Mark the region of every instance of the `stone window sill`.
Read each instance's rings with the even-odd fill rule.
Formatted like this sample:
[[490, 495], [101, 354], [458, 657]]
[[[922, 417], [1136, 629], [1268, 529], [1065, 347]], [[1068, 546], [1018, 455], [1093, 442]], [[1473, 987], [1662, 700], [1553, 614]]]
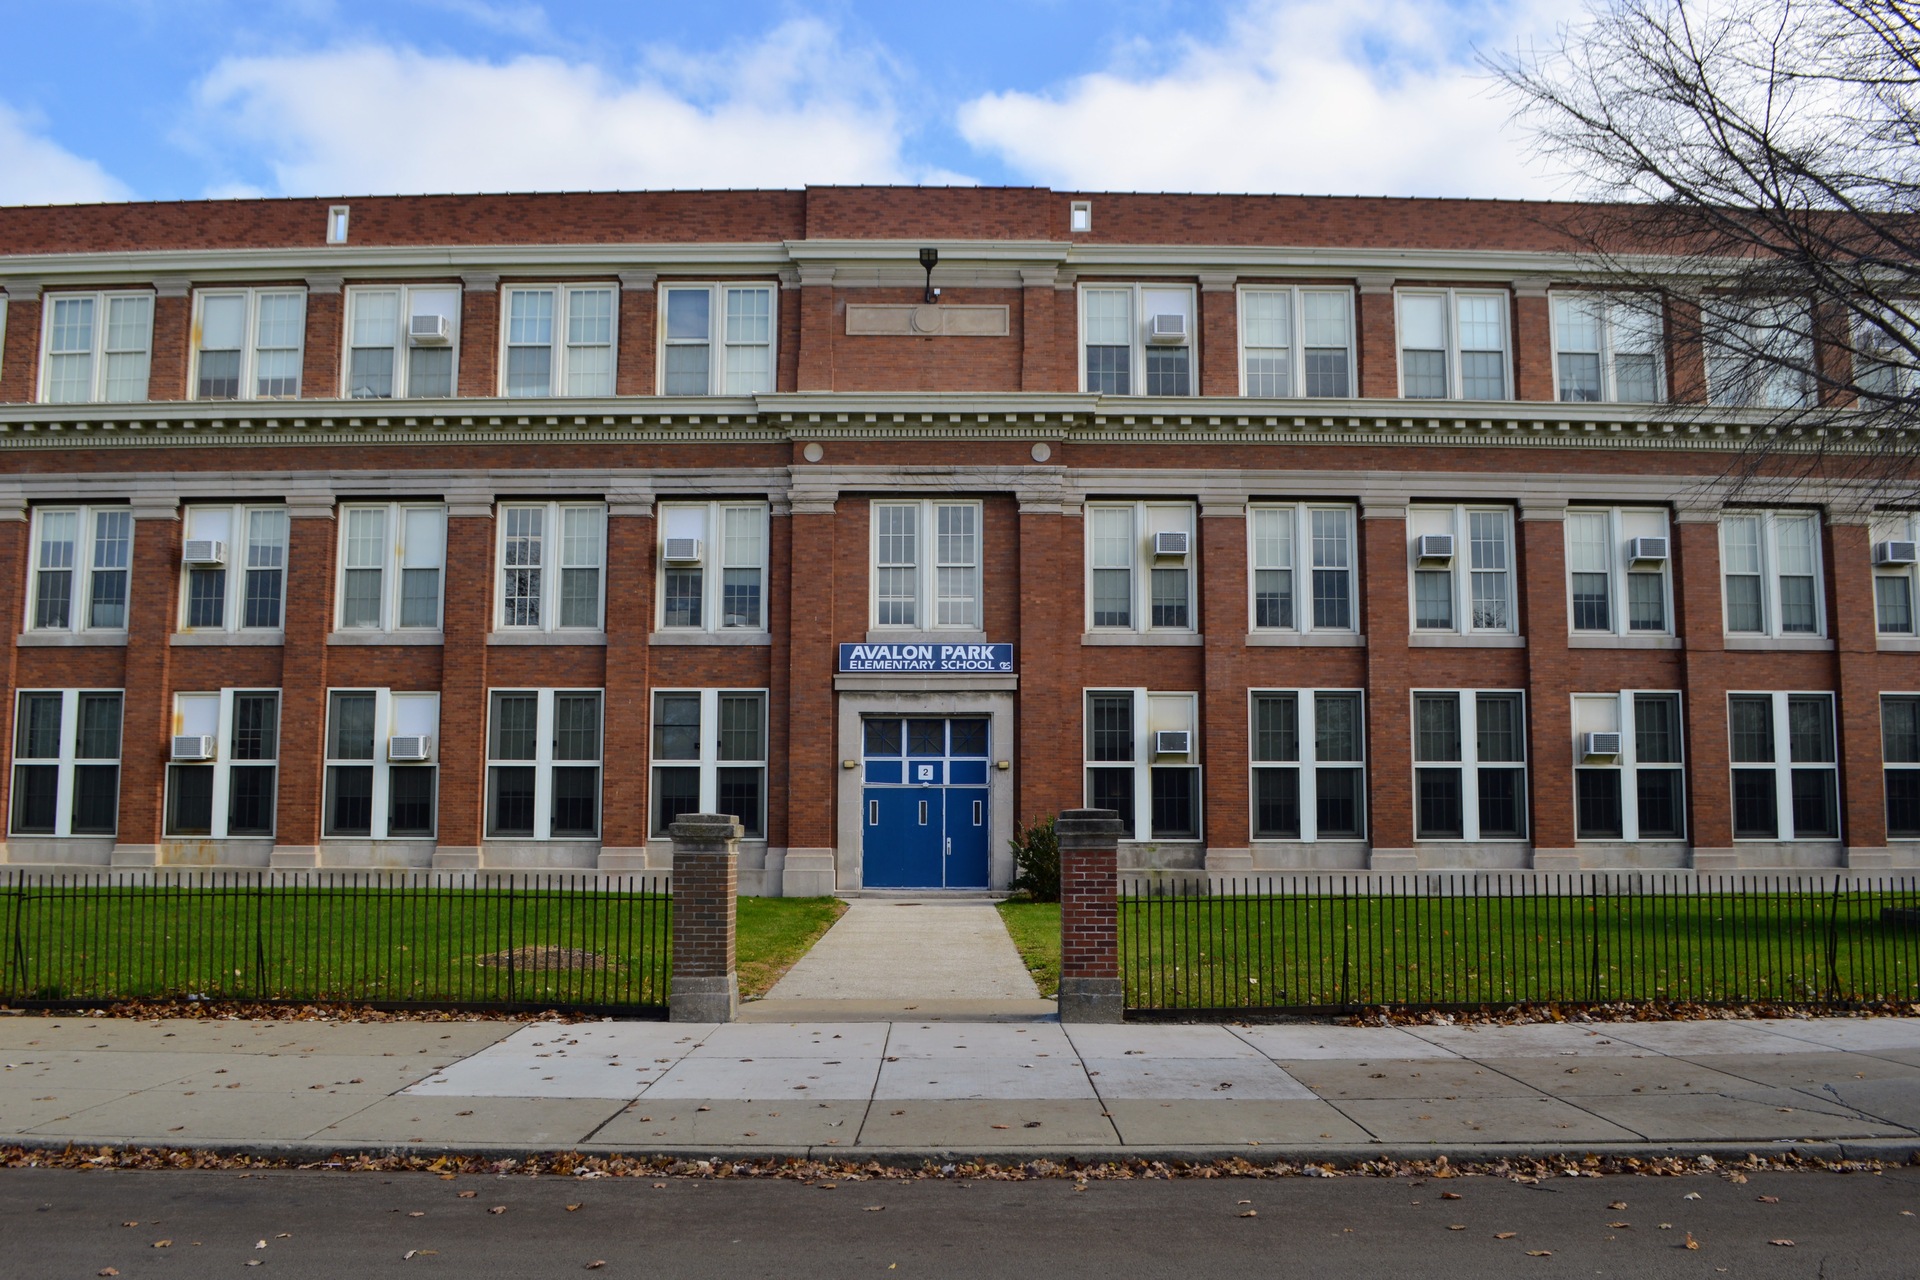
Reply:
[[910, 628], [892, 629], [869, 629], [865, 636], [865, 642], [871, 644], [950, 644], [987, 643], [987, 634], [984, 630], [957, 628], [950, 630], [918, 630]]
[[1523, 649], [1528, 645], [1524, 636], [1496, 634], [1489, 635], [1442, 633], [1416, 633], [1409, 636], [1409, 648]]
[[1900, 652], [1909, 653], [1920, 652], [1920, 637], [1912, 636], [1884, 636], [1878, 636], [1877, 645], [1878, 650], [1884, 652]]
[[1569, 649], [1663, 650], [1679, 650], [1685, 647], [1680, 637], [1669, 635], [1625, 635], [1574, 634], [1569, 636], [1567, 644]]
[[68, 647], [125, 647], [128, 643], [128, 633], [124, 631], [68, 632], [46, 631], [23, 632], [17, 639], [17, 646], [22, 648], [35, 647], [63, 648]]
[[444, 633], [439, 630], [418, 629], [387, 631], [368, 630], [336, 631], [328, 635], [327, 644], [331, 646], [440, 646], [444, 644]]
[[564, 631], [542, 632], [497, 631], [488, 635], [486, 643], [491, 646], [605, 646], [607, 642], [605, 632]]
[[1275, 631], [1257, 631], [1246, 634], [1245, 643], [1247, 647], [1352, 647], [1365, 648], [1367, 642], [1365, 636], [1351, 633], [1329, 632], [1302, 633]]
[[1782, 651], [1811, 652], [1832, 651], [1837, 647], [1831, 638], [1798, 636], [1743, 636], [1725, 636], [1723, 648], [1728, 652], [1777, 652]]
[[655, 631], [649, 637], [648, 644], [658, 646], [771, 646], [771, 634], [765, 631], [735, 630], [708, 631], [677, 630], [673, 631]]
[[204, 646], [209, 647], [242, 646], [265, 647], [277, 647], [285, 644], [284, 632], [263, 632], [241, 631], [235, 632], [197, 631], [174, 633], [169, 640], [170, 645], [180, 647]]
[[1202, 634], [1187, 632], [1115, 632], [1097, 631], [1083, 633], [1081, 643], [1085, 646], [1153, 646], [1200, 647], [1205, 643]]

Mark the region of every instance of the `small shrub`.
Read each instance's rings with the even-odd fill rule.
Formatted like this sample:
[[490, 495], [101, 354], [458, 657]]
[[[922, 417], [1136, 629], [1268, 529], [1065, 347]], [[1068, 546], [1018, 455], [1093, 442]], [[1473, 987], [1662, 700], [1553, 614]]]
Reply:
[[1015, 892], [1034, 902], [1057, 902], [1060, 898], [1061, 877], [1060, 854], [1054, 818], [1050, 816], [1029, 826], [1012, 838], [1010, 844], [1018, 873], [1009, 886]]

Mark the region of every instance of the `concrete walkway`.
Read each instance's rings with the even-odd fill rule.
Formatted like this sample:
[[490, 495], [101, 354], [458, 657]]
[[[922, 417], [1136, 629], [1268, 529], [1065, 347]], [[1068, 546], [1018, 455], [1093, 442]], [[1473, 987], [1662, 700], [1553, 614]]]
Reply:
[[140, 1022], [67, 1018], [0, 1017], [0, 1143], [189, 1145], [314, 1155], [364, 1149], [907, 1156], [946, 1152], [988, 1156], [1359, 1158], [1571, 1152], [1740, 1154], [1794, 1148], [1811, 1154], [1901, 1158], [1920, 1150], [1920, 1018], [1388, 1028], [1296, 1024], [1251, 1027], [904, 1021], [829, 1024]]
[[993, 904], [980, 899], [853, 899], [846, 912], [770, 991], [765, 999], [746, 1006], [743, 1016], [755, 1022], [869, 1020], [899, 1017], [1031, 1018], [1052, 1013], [1052, 1001], [1042, 1001]]

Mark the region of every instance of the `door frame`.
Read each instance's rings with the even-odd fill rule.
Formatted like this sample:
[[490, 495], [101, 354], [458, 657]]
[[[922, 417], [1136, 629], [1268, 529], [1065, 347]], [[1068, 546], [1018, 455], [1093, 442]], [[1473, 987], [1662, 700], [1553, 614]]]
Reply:
[[1014, 690], [1017, 677], [945, 677], [956, 684], [928, 687], [941, 677], [864, 677], [856, 679], [843, 675], [836, 681], [838, 757], [836, 880], [840, 889], [864, 888], [863, 845], [865, 783], [862, 722], [867, 715], [936, 718], [985, 716], [989, 719], [988, 800], [989, 884], [994, 889], [1006, 889], [1015, 875], [1010, 845], [1014, 831], [1015, 757]]

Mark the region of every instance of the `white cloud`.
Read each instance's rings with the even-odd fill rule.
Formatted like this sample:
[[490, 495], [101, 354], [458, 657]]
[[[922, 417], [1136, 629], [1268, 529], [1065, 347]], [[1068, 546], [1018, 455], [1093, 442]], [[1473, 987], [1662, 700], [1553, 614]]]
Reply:
[[38, 122], [0, 102], [0, 204], [57, 204], [123, 200], [129, 198], [129, 189], [93, 161], [70, 152], [45, 136]]
[[1024, 178], [1065, 188], [1542, 197], [1561, 192], [1545, 172], [1528, 164], [1519, 132], [1506, 127], [1508, 108], [1476, 71], [1471, 43], [1497, 50], [1551, 31], [1578, 9], [1572, 0], [1466, 0], [1454, 6], [1423, 0], [1251, 0], [1218, 43], [1183, 42], [1157, 65], [1141, 70], [1137, 50], [1123, 50], [1109, 69], [1075, 79], [1049, 93], [1004, 92], [984, 95], [961, 106], [960, 133], [978, 150], [994, 155]]
[[260, 179], [278, 194], [675, 187], [779, 187], [812, 183], [946, 181], [953, 176], [919, 169], [902, 157], [902, 126], [888, 86], [893, 75], [880, 53], [844, 46], [833, 29], [815, 20], [794, 20], [772, 30], [761, 41], [706, 58], [668, 49], [649, 50], [631, 76], [552, 56], [520, 56], [502, 62], [370, 45], [303, 54], [226, 58], [196, 87], [197, 121], [183, 136], [212, 158], [236, 145], [259, 160], [253, 174], [223, 173], [219, 185]]

